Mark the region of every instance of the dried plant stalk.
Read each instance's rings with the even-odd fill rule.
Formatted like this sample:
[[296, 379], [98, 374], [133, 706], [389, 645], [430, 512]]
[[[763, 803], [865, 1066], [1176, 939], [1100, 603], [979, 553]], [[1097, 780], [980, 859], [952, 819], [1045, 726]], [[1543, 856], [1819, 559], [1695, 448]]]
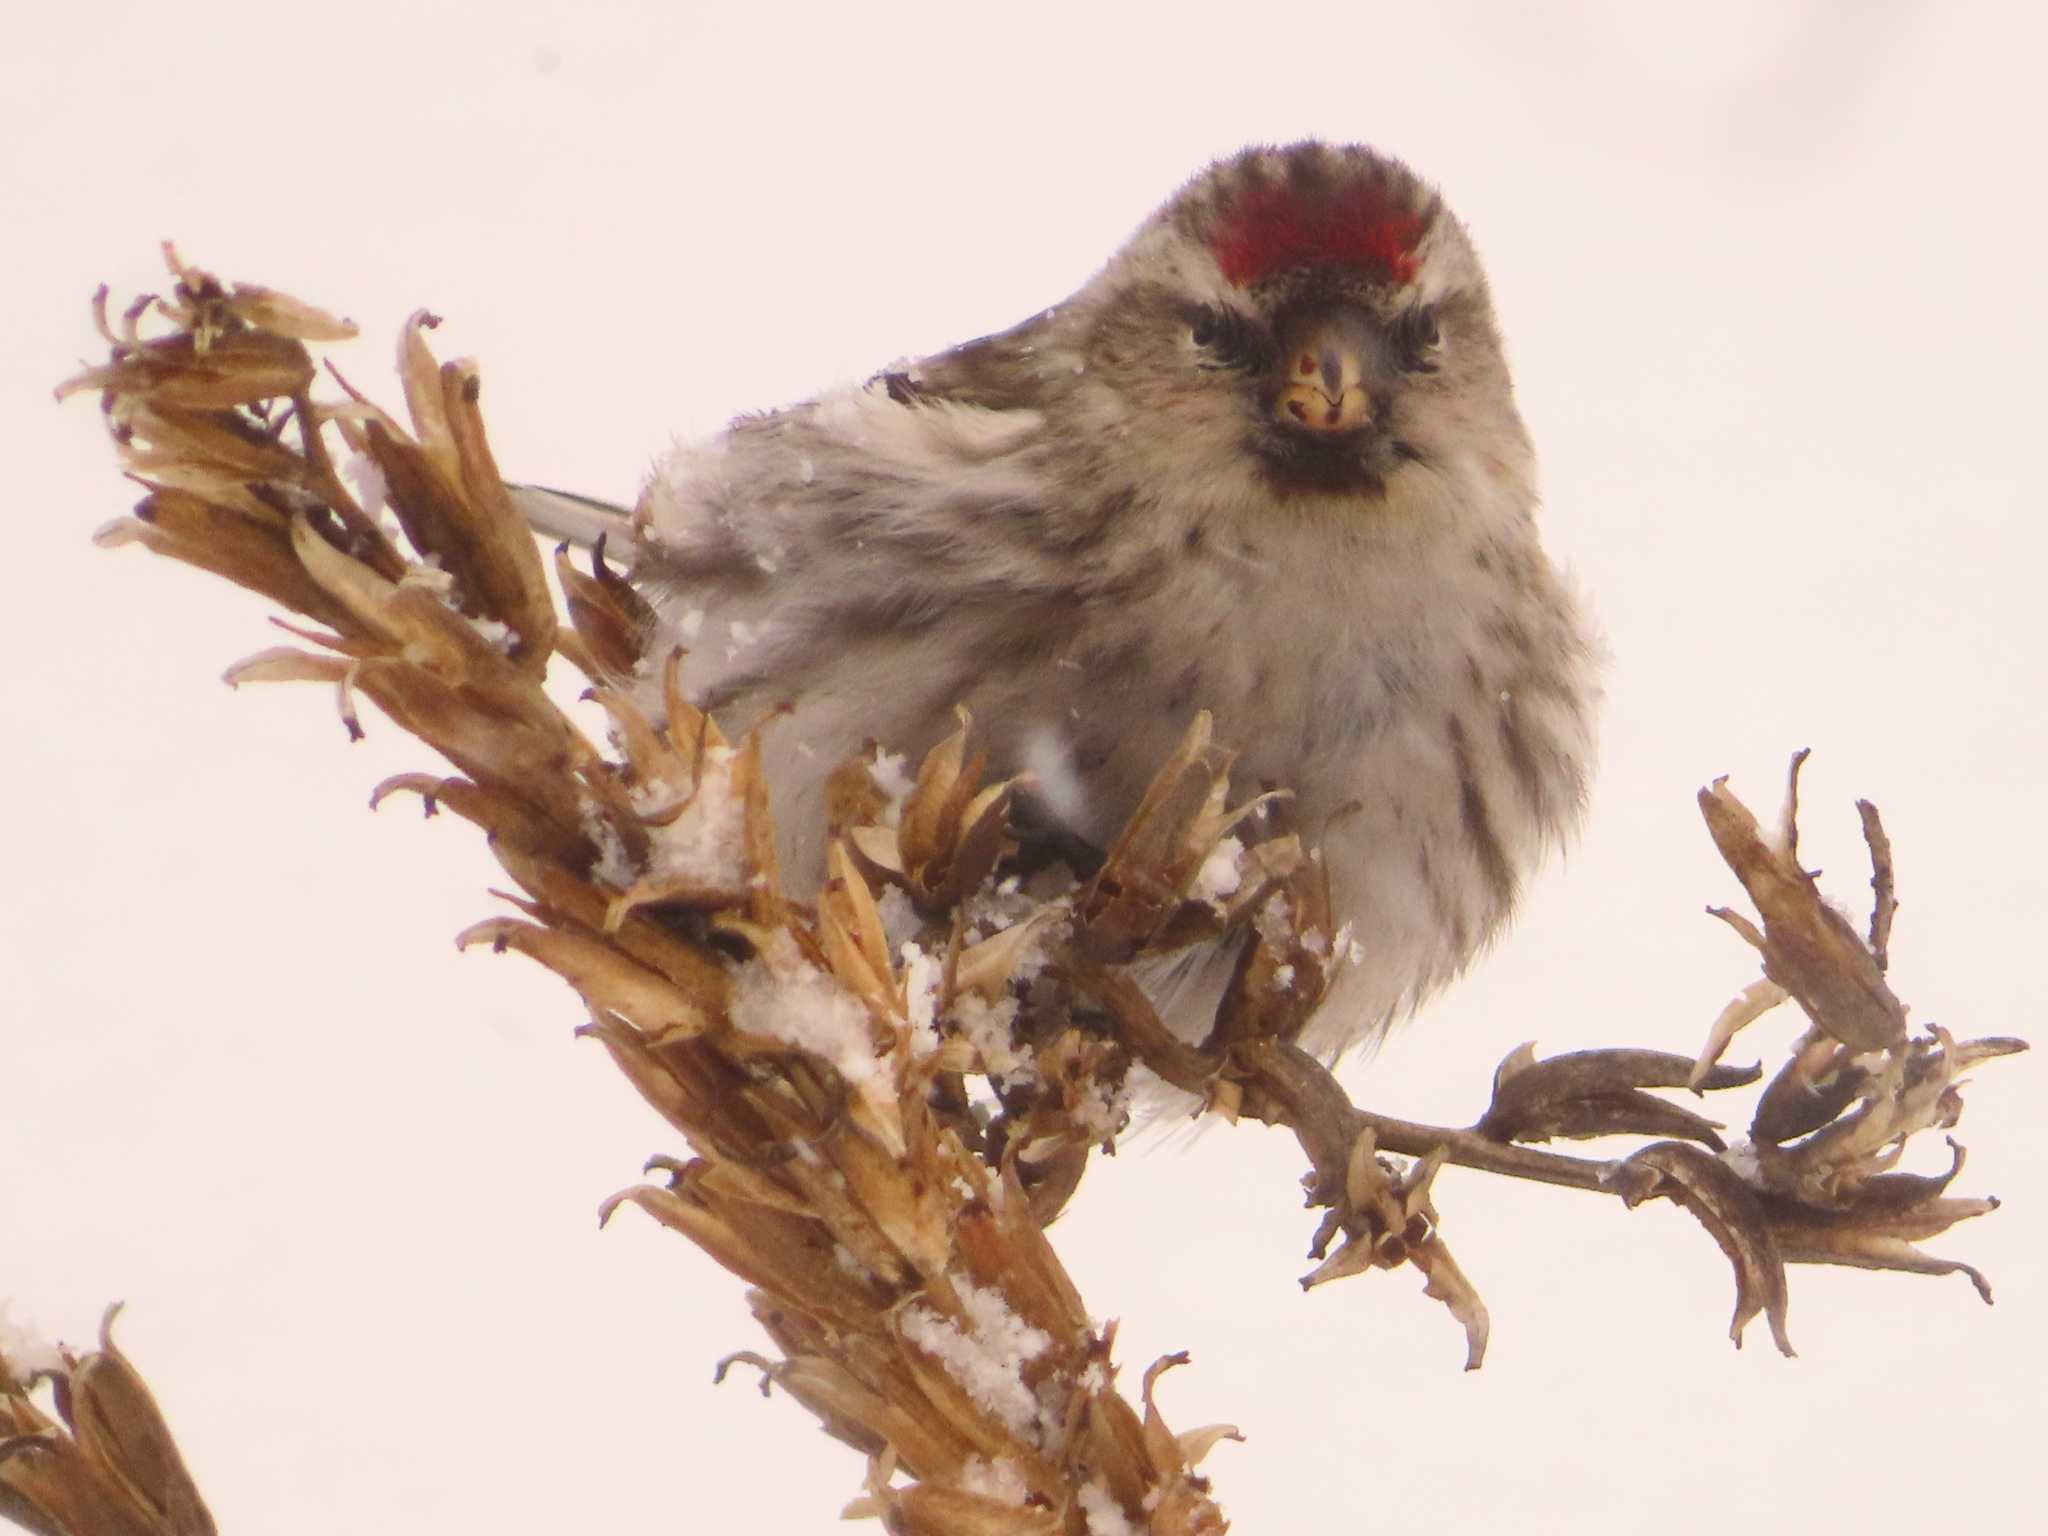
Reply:
[[[1194, 1464], [1218, 1434], [1176, 1438], [1146, 1396], [1135, 1405], [1116, 1391], [1108, 1348], [1042, 1233], [1094, 1145], [1117, 1132], [1130, 1053], [1098, 1032], [1020, 1026], [1021, 989], [1048, 966], [1048, 940], [1088, 923], [1075, 896], [983, 931], [950, 920], [1004, 854], [1009, 785], [982, 785], [968, 726], [929, 756], [898, 815], [878, 792], [832, 848], [829, 886], [801, 901], [783, 892], [759, 756], [763, 721], [736, 737], [681, 697], [674, 658], [645, 655], [648, 616], [633, 591], [600, 563], [587, 574], [558, 561], [571, 624], [559, 626], [532, 539], [506, 498], [485, 442], [472, 367], [436, 364], [415, 315], [399, 348], [410, 430], [357, 395], [337, 408], [312, 401], [313, 366], [276, 295], [221, 283], [173, 260], [168, 333], [146, 337], [133, 309], [107, 363], [68, 386], [98, 389], [124, 463], [151, 490], [132, 519], [102, 532], [214, 570], [321, 625], [230, 670], [231, 681], [317, 681], [336, 689], [353, 731], [362, 695], [457, 766], [457, 777], [402, 776], [375, 797], [410, 791], [481, 826], [518, 889], [520, 914], [475, 925], [461, 941], [525, 953], [571, 982], [590, 1011], [586, 1029], [695, 1154], [658, 1163], [666, 1178], [613, 1196], [685, 1235], [750, 1284], [751, 1307], [781, 1352], [766, 1374], [874, 1462], [863, 1503], [899, 1529], [1080, 1530], [1103, 1501], [1161, 1532], [1222, 1528]], [[600, 750], [541, 687], [556, 651], [587, 673], [618, 756]], [[934, 915], [925, 947], [892, 948], [880, 910], [891, 886]], [[338, 435], [387, 504], [359, 505], [334, 471], [326, 435]], [[1162, 919], [1184, 904], [1170, 881], [1144, 885]], [[633, 677], [666, 678], [656, 717]], [[993, 1076], [1009, 1086], [1003, 1099], [969, 1089]]]
[[[851, 1507], [900, 1531], [1220, 1531], [1224, 1522], [1195, 1466], [1229, 1427], [1170, 1433], [1154, 1403], [1155, 1363], [1135, 1405], [1116, 1390], [1109, 1349], [1044, 1235], [1098, 1147], [1117, 1136], [1140, 1067], [1216, 1111], [1290, 1125], [1308, 1157], [1310, 1202], [1325, 1209], [1305, 1284], [1412, 1264], [1466, 1332], [1468, 1366], [1484, 1356], [1487, 1312], [1445, 1245], [1430, 1183], [1445, 1161], [1642, 1200], [1666, 1195], [1697, 1213], [1737, 1266], [1737, 1332], [1760, 1311], [1786, 1350], [1784, 1264], [1801, 1260], [1944, 1272], [1912, 1244], [1992, 1205], [1892, 1170], [1910, 1135], [1955, 1123], [1959, 1073], [2020, 1043], [1910, 1036], [1882, 977], [1892, 906], [1889, 844], [1866, 806], [1879, 900], [1867, 946], [1818, 900], [1787, 825], [1770, 838], [1722, 785], [1702, 793], [1711, 830], [1758, 905], [1764, 927], [1726, 915], [1762, 952], [1765, 978], [1729, 1007], [1699, 1061], [1647, 1049], [1511, 1055], [1496, 1071], [1492, 1103], [1470, 1130], [1422, 1126], [1359, 1110], [1295, 1041], [1348, 951], [1318, 854], [1286, 836], [1244, 847], [1224, 752], [1199, 716], [1092, 877], [1022, 892], [1008, 875], [1010, 782], [987, 783], [967, 717], [896, 796], [872, 755], [832, 775], [827, 884], [815, 894], [783, 889], [756, 721], [736, 736], [683, 697], [676, 656], [651, 655], [647, 606], [598, 556], [587, 573], [556, 555], [569, 623], [558, 620], [533, 543], [500, 484], [483, 430], [474, 366], [435, 363], [416, 314], [398, 354], [408, 424], [353, 392], [338, 406], [315, 403], [308, 340], [338, 339], [348, 327], [272, 290], [223, 284], [168, 254], [175, 289], [101, 324], [113, 356], [64, 387], [98, 391], [123, 464], [149, 493], [101, 542], [139, 542], [261, 593], [317, 626], [230, 669], [230, 681], [316, 681], [333, 688], [351, 733], [359, 694], [450, 760], [457, 776], [401, 775], [376, 793], [412, 792], [477, 824], [516, 886], [518, 915], [476, 924], [462, 941], [527, 954], [577, 989], [597, 1040], [693, 1154], [653, 1162], [664, 1178], [612, 1196], [684, 1235], [748, 1283], [751, 1308], [780, 1355], [739, 1354], [869, 1460], [864, 1492]], [[122, 1485], [141, 1515], [104, 1515], [108, 1458], [84, 1430], [62, 1441], [11, 1377], [6, 1401], [21, 1437], [0, 1465], [0, 1508], [53, 1532], [211, 1529], [153, 1418], [149, 1477]], [[1789, 995], [1814, 1024], [1761, 1102], [1747, 1143], [1727, 1149], [1715, 1123], [1646, 1090], [1727, 1090], [1758, 1078], [1713, 1064], [1735, 1030]], [[1236, 945], [1237, 972], [1201, 1045], [1178, 1038], [1157, 1016], [1130, 967], [1197, 942]], [[556, 653], [588, 677], [613, 750], [601, 750], [542, 690]], [[1619, 1162], [1540, 1152], [1526, 1142], [1609, 1135], [1662, 1139]], [[337, 474], [330, 437], [348, 448], [365, 502]]]
[[[109, 1308], [102, 1318], [99, 1349], [80, 1357], [66, 1352], [34, 1373], [0, 1357], [0, 1513], [38, 1536], [213, 1536], [216, 1529], [148, 1388], [111, 1339], [118, 1306]], [[28, 1396], [32, 1373], [52, 1381], [56, 1418], [42, 1412]]]

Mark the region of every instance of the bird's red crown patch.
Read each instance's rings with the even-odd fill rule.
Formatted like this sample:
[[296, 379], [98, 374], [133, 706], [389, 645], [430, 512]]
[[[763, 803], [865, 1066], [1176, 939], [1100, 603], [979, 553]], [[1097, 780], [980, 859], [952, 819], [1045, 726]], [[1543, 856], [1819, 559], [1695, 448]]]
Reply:
[[1413, 252], [1426, 227], [1426, 220], [1397, 201], [1384, 186], [1368, 180], [1310, 193], [1283, 185], [1267, 184], [1242, 190], [1223, 213], [1210, 240], [1211, 251], [1226, 279], [1238, 287], [1249, 286], [1278, 271], [1297, 266], [1342, 266], [1356, 268], [1397, 285], [1411, 281], [1418, 266]]

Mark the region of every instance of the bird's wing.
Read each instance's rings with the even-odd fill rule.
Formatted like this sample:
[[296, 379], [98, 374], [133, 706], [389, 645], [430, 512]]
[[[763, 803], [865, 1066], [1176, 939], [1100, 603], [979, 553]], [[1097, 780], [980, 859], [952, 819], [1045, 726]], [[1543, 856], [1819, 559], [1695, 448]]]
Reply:
[[609, 556], [631, 564], [640, 555], [640, 542], [629, 510], [604, 501], [539, 486], [513, 485], [507, 487], [515, 504], [537, 533], [588, 548], [603, 540]]
[[1002, 332], [980, 337], [911, 363], [886, 370], [877, 377], [900, 404], [940, 401], [997, 411], [1034, 407], [1042, 403], [1043, 387], [1037, 373], [1037, 350], [1050, 330], [1057, 311], [1048, 309]]
[[[889, 399], [899, 405], [944, 403], [999, 412], [1035, 404], [1038, 388], [1030, 362], [1038, 334], [1048, 326], [1055, 313], [1049, 309], [1001, 333], [979, 338], [915, 362], [881, 372], [870, 382], [885, 387]], [[589, 548], [603, 537], [609, 555], [630, 564], [643, 554], [649, 541], [644, 530], [636, 527], [631, 510], [599, 499], [536, 485], [508, 485], [514, 502], [538, 534]]]

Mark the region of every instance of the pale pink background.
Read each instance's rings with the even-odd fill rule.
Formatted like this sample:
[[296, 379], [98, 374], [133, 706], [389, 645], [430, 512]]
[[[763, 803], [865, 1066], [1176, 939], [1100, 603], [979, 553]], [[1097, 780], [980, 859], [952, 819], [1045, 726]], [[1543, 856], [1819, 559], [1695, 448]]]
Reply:
[[[465, 826], [362, 808], [369, 785], [426, 757], [381, 719], [350, 748], [321, 690], [224, 690], [221, 667], [278, 639], [262, 606], [137, 553], [98, 554], [87, 533], [127, 507], [89, 402], [53, 407], [48, 386], [94, 352], [86, 296], [159, 283], [155, 246], [346, 309], [367, 329], [339, 360], [387, 400], [392, 334], [415, 304], [446, 315], [440, 346], [483, 359], [488, 415], [508, 471], [624, 498], [666, 440], [1017, 319], [1068, 292], [1181, 177], [1245, 141], [1315, 134], [1372, 141], [1441, 180], [1487, 257], [1546, 478], [1549, 538], [1592, 595], [1615, 655], [1596, 808], [1585, 841], [1481, 972], [1348, 1077], [1368, 1102], [1417, 1117], [1469, 1118], [1495, 1059], [1516, 1044], [1693, 1043], [1750, 966], [1702, 905], [1731, 897], [1690, 801], [1717, 772], [1768, 805], [1790, 749], [1810, 744], [1808, 853], [1852, 906], [1865, 897], [1851, 798], [1878, 799], [1900, 848], [1896, 983], [1918, 1014], [1976, 1034], [2041, 1029], [2043, 528], [2043, 11], [2032, 5], [1605, 5], [851, 7], [363, 4], [344, 7], [32, 6], [14, 21], [0, 81], [0, 182], [11, 315], [3, 369], [9, 838], [0, 1077], [0, 1295], [48, 1331], [82, 1342], [112, 1297], [227, 1532], [822, 1530], [862, 1469], [790, 1404], [709, 1380], [717, 1356], [758, 1343], [734, 1280], [631, 1213], [600, 1235], [594, 1206], [674, 1140], [573, 1028], [573, 997], [524, 962], [453, 951], [498, 876]], [[1967, 1188], [2010, 1203], [1934, 1246], [1982, 1263], [2000, 1287], [1991, 1310], [1961, 1280], [1795, 1271], [1792, 1361], [1726, 1344], [1727, 1268], [1685, 1216], [1448, 1174], [1439, 1186], [1450, 1242], [1494, 1310], [1493, 1356], [1465, 1378], [1455, 1328], [1403, 1274], [1297, 1293], [1307, 1233], [1290, 1142], [1251, 1127], [1102, 1166], [1056, 1234], [1096, 1313], [1118, 1318], [1126, 1384], [1159, 1352], [1194, 1350], [1163, 1396], [1177, 1427], [1235, 1419], [1252, 1438], [1209, 1463], [1237, 1529], [2014, 1530], [2040, 1509], [2044, 1219], [2039, 1066], [1989, 1069], [1969, 1097]], [[1735, 1055], [1780, 1050], [1789, 1019]]]

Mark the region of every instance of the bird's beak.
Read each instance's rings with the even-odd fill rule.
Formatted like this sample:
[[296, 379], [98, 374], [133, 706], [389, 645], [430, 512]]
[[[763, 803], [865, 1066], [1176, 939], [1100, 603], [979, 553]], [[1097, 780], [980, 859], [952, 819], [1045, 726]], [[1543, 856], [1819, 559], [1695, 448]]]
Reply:
[[1361, 327], [1334, 315], [1297, 337], [1286, 353], [1286, 377], [1273, 409], [1284, 424], [1317, 433], [1344, 433], [1369, 425], [1373, 415], [1372, 397], [1365, 387], [1365, 347], [1369, 340]]

